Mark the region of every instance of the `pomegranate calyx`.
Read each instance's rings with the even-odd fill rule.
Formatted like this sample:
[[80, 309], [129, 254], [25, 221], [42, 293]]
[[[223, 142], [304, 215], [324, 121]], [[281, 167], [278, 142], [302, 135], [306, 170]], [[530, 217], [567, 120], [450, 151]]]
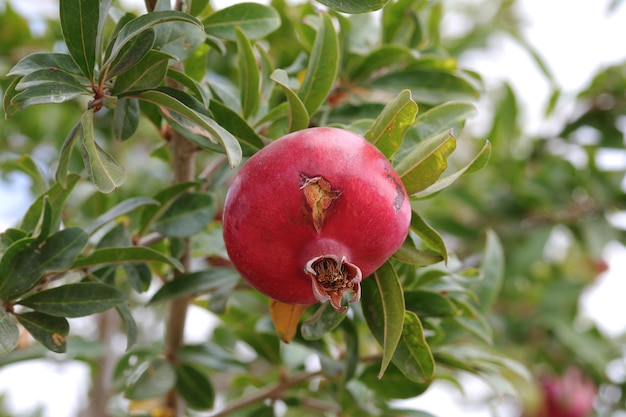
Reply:
[[317, 300], [322, 303], [329, 301], [334, 308], [340, 313], [344, 313], [348, 307], [340, 305], [345, 291], [346, 290], [353, 292], [353, 296], [349, 301], [350, 303], [359, 302], [361, 295], [361, 290], [360, 283], [362, 279], [362, 274], [359, 267], [347, 261], [345, 256], [340, 259], [333, 254], [316, 257], [308, 261], [305, 267], [305, 272], [310, 275], [314, 294]]
[[313, 224], [317, 232], [321, 232], [322, 227], [326, 213], [333, 201], [341, 195], [342, 191], [332, 189], [332, 184], [322, 176], [309, 177], [300, 173], [301, 190], [303, 190], [306, 203], [311, 212]]

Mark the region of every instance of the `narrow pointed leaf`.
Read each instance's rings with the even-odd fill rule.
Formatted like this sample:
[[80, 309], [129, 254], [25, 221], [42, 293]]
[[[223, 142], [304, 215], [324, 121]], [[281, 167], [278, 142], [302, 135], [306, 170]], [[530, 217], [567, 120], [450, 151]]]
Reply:
[[255, 114], [259, 104], [260, 72], [256, 59], [252, 45], [250, 41], [240, 27], [235, 28], [237, 40], [237, 51], [239, 74], [240, 98], [243, 115], [246, 119]]
[[213, 36], [233, 41], [236, 41], [236, 34], [235, 27], [239, 27], [244, 32], [248, 39], [254, 40], [264, 37], [279, 28], [281, 24], [280, 16], [277, 11], [270, 7], [261, 4], [253, 3], [241, 3], [224, 8], [212, 14], [203, 21], [206, 33]]
[[89, 226], [86, 230], [87, 234], [92, 234], [101, 227], [121, 216], [131, 212], [140, 207], [144, 207], [148, 205], [158, 205], [159, 203], [154, 199], [146, 197], [135, 197], [123, 201], [118, 204], [91, 222]]
[[17, 75], [24, 76], [36, 71], [44, 69], [57, 69], [75, 75], [82, 75], [80, 68], [76, 64], [70, 55], [58, 53], [38, 52], [26, 56], [19, 61], [9, 72], [6, 76], [8, 77]]
[[413, 210], [411, 220], [411, 230], [416, 233], [426, 246], [442, 256], [443, 260], [447, 263], [448, 257], [447, 249], [444, 241], [440, 234], [423, 220], [416, 210]]
[[375, 121], [373, 125], [365, 134], [365, 138], [372, 143], [389, 159], [391, 158], [400, 147], [404, 138], [406, 131], [413, 125], [418, 109], [417, 103], [412, 100], [410, 90], [403, 90], [396, 98], [388, 103]]
[[420, 320], [414, 312], [405, 311], [404, 324], [400, 341], [393, 357], [393, 363], [406, 377], [413, 381], [420, 383], [430, 382], [434, 377], [434, 370], [435, 366], [434, 359], [429, 346], [425, 338], [424, 331]]
[[12, 299], [32, 289], [46, 273], [61, 272], [68, 270], [76, 257], [82, 250], [87, 242], [87, 234], [80, 228], [67, 228], [56, 233], [44, 240], [29, 238], [18, 241], [11, 245], [5, 252], [0, 262], [0, 298]]
[[497, 297], [503, 285], [505, 261], [504, 252], [502, 245], [498, 237], [494, 231], [490, 230], [487, 233], [486, 245], [481, 266], [481, 275], [480, 279], [470, 283], [470, 287], [476, 294], [480, 302], [479, 307], [482, 312], [486, 312], [491, 308]]
[[361, 303], [367, 324], [373, 334], [383, 348], [383, 356], [378, 377], [381, 378], [392, 359], [402, 335], [405, 317], [405, 311], [403, 291], [397, 275], [391, 264], [387, 261], [370, 277], [362, 282], [363, 293]]
[[177, 391], [185, 401], [186, 405], [195, 410], [207, 410], [213, 407], [215, 396], [213, 387], [206, 373], [201, 371], [200, 368], [183, 363], [177, 365], [175, 369], [176, 373], [176, 387]]
[[318, 30], [313, 48], [309, 60], [304, 80], [298, 94], [305, 106], [309, 115], [313, 115], [320, 107], [327, 97], [334, 85], [335, 79], [339, 66], [339, 46], [338, 37], [331, 19], [327, 12], [320, 15]]
[[185, 13], [171, 10], [165, 11], [157, 11], [139, 16], [126, 23], [122, 29], [118, 33], [104, 65], [107, 66], [116, 59], [118, 55], [126, 44], [134, 39], [138, 34], [160, 23], [180, 21], [202, 26], [201, 22], [194, 17]]
[[168, 67], [169, 55], [157, 51], [151, 50], [135, 65], [119, 75], [116, 79], [113, 88], [113, 93], [121, 95], [128, 92], [156, 88], [162, 83], [166, 76]]
[[107, 80], [126, 71], [134, 65], [141, 61], [152, 47], [156, 38], [156, 32], [151, 28], [150, 28], [140, 33], [127, 43], [123, 47], [107, 69]]
[[427, 251], [416, 248], [413, 244], [408, 244], [406, 241], [393, 255], [394, 258], [409, 265], [422, 266], [428, 266], [442, 261], [445, 258], [440, 254]]
[[491, 143], [488, 140], [471, 162], [461, 169], [454, 173], [438, 180], [426, 188], [414, 193], [413, 196], [419, 198], [424, 198], [440, 191], [448, 187], [464, 174], [469, 174], [477, 171], [483, 168], [489, 161], [491, 153]]
[[188, 120], [189, 124], [186, 127], [194, 133], [205, 137], [213, 141], [219, 141], [222, 145], [228, 158], [230, 165], [234, 167], [240, 163], [242, 158], [242, 151], [238, 141], [232, 134], [218, 124], [213, 120], [202, 114], [193, 110], [172, 96], [158, 90], [146, 91], [135, 94], [139, 99], [158, 105], [165, 117], [180, 120], [180, 116]]
[[309, 114], [304, 104], [298, 95], [293, 91], [289, 85], [289, 81], [287, 73], [281, 69], [276, 69], [269, 77], [281, 87], [287, 98], [289, 106], [289, 132], [292, 132], [304, 129], [309, 126]]
[[68, 181], [68, 172], [72, 153], [75, 143], [80, 136], [80, 132], [82, 128], [81, 122], [79, 120], [69, 132], [60, 150], [58, 166], [55, 175], [56, 180], [62, 187], [67, 187]]
[[156, 221], [153, 226], [156, 231], [166, 236], [181, 237], [190, 236], [204, 229], [215, 216], [216, 208], [215, 202], [212, 196], [206, 193], [186, 193], [177, 198], [167, 210]]
[[29, 307], [36, 311], [58, 317], [81, 317], [105, 311], [126, 301], [124, 294], [115, 288], [104, 284], [92, 282], [82, 282], [84, 283], [69, 284], [41, 291], [20, 300], [19, 304]]
[[0, 358], [8, 354], [16, 348], [19, 340], [19, 330], [14, 320], [11, 316], [4, 308], [0, 308]]
[[237, 137], [242, 148], [243, 156], [250, 156], [259, 150], [264, 146], [263, 140], [255, 130], [236, 112], [229, 107], [217, 100], [210, 100], [209, 108], [215, 119], [220, 125]]
[[59, 84], [52, 82], [48, 82], [32, 86], [18, 93], [11, 98], [8, 109], [10, 115], [17, 110], [22, 110], [30, 106], [42, 104], [58, 104], [89, 93], [86, 89], [81, 86], [77, 86], [69, 84]]
[[94, 80], [93, 73], [95, 67], [96, 57], [96, 45], [99, 22], [100, 0], [64, 0], [60, 2], [60, 19], [63, 35], [70, 54], [81, 71], [89, 80]]
[[352, 14], [369, 13], [383, 8], [390, 0], [317, 0], [318, 2], [331, 8], [339, 12]]
[[131, 137], [138, 128], [140, 116], [140, 107], [137, 99], [125, 98], [120, 98], [115, 108], [114, 113], [113, 132], [116, 139], [125, 140]]
[[230, 286], [239, 281], [239, 276], [235, 270], [230, 268], [214, 268], [181, 275], [179, 279], [172, 280], [166, 283], [157, 291], [147, 305], [152, 305], [169, 301], [178, 298], [194, 296], [199, 294], [217, 291], [222, 288]]
[[106, 264], [119, 264], [133, 262], [158, 262], [168, 264], [179, 270], [184, 270], [179, 261], [174, 258], [165, 255], [153, 249], [146, 247], [132, 246], [134, 247], [114, 247], [97, 249], [87, 256], [79, 259], [72, 265], [72, 269], [88, 268]]
[[117, 164], [113, 157], [109, 154], [96, 143], [94, 135], [93, 119], [94, 111], [91, 109], [83, 113], [81, 120], [81, 149], [84, 163], [90, 178], [97, 190], [104, 193], [110, 193], [122, 184], [126, 177], [126, 173], [123, 167]]
[[350, 79], [358, 82], [377, 75], [382, 69], [398, 64], [409, 62], [416, 59], [416, 55], [414, 51], [409, 48], [400, 45], [390, 44], [386, 44], [381, 46], [377, 49], [371, 52], [361, 60], [359, 64], [350, 72]]
[[31, 205], [24, 216], [19, 229], [30, 232], [35, 230], [39, 221], [41, 211], [43, 210], [44, 199], [48, 199], [52, 208], [54, 229], [58, 230], [60, 223], [60, 219], [64, 204], [67, 198], [80, 179], [80, 175], [72, 174], [67, 177], [65, 187], [58, 183], [53, 184], [52, 187], [36, 199]]
[[476, 113], [475, 105], [469, 102], [454, 101], [444, 103], [429, 110], [419, 115], [415, 120], [414, 132], [419, 139], [423, 140], [445, 131], [462, 127], [466, 120], [471, 117]]
[[138, 236], [143, 236], [151, 229], [152, 225], [171, 205], [179, 196], [194, 189], [198, 184], [194, 182], [185, 182], [183, 183], [178, 183], [165, 188], [158, 192], [153, 198], [158, 202], [158, 206], [148, 206], [144, 208], [141, 217], [141, 228]]
[[68, 322], [65, 318], [52, 316], [44, 313], [36, 312], [25, 312], [16, 316], [18, 321], [33, 337], [48, 349], [57, 353], [65, 353], [67, 342], [66, 338], [69, 333], [70, 328]]
[[441, 175], [447, 168], [448, 164], [447, 159], [456, 147], [456, 139], [451, 132], [445, 132], [436, 136], [425, 142], [421, 143], [410, 153], [396, 164], [395, 168], [398, 174], [401, 178], [408, 194], [413, 195], [427, 188], [436, 182]]
[[127, 351], [136, 343], [137, 339], [138, 332], [137, 325], [127, 305], [122, 303], [115, 306], [115, 310], [116, 309], [125, 326], [127, 339], [126, 350]]

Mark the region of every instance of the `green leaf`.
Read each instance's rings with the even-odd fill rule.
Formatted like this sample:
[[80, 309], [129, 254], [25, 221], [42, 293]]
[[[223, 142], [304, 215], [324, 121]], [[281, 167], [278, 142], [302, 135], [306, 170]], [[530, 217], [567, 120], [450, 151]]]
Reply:
[[154, 223], [153, 228], [160, 233], [167, 236], [180, 237], [190, 236], [204, 229], [213, 218], [217, 210], [215, 202], [212, 196], [206, 193], [186, 193], [177, 198], [171, 205]]
[[28, 55], [21, 59], [6, 75], [7, 77], [16, 76], [24, 76], [36, 71], [45, 69], [52, 70], [56, 69], [68, 73], [75, 75], [82, 75], [81, 70], [76, 64], [70, 55], [66, 54], [43, 52], [36, 52]]
[[413, 381], [420, 383], [428, 383], [432, 381], [434, 377], [435, 362], [429, 346], [426, 341], [423, 328], [420, 320], [414, 312], [405, 311], [404, 325], [402, 331], [402, 336], [392, 359], [397, 368], [408, 378]]
[[126, 71], [144, 59], [154, 44], [156, 37], [156, 32], [151, 28], [140, 33], [126, 44], [124, 46], [119, 53], [106, 69], [106, 80], [110, 79]]
[[424, 140], [438, 134], [448, 130], [462, 127], [466, 119], [472, 117], [476, 112], [475, 105], [469, 102], [451, 101], [437, 106], [430, 109], [418, 116], [415, 120], [413, 131], [420, 140]]
[[61, 215], [65, 201], [79, 180], [80, 176], [72, 174], [67, 179], [65, 187], [58, 183], [53, 184], [52, 187], [36, 199], [31, 205], [24, 216], [20, 225], [20, 229], [29, 232], [33, 232], [38, 226], [45, 199], [47, 198], [52, 208], [53, 217], [51, 222], [54, 230], [58, 230]]
[[450, 297], [439, 292], [428, 290], [411, 290], [404, 293], [406, 306], [407, 310], [414, 312], [420, 317], [453, 317], [460, 313], [458, 309], [451, 300]]
[[16, 316], [20, 324], [38, 341], [48, 349], [57, 353], [64, 353], [66, 350], [66, 337], [69, 333], [70, 328], [67, 320], [62, 317], [57, 317], [38, 312], [25, 312]]
[[121, 216], [131, 212], [140, 207], [144, 207], [150, 205], [158, 206], [160, 204], [156, 200], [146, 197], [133, 197], [135, 198], [130, 198], [119, 203], [104, 213], [94, 220], [91, 221], [89, 227], [85, 230], [90, 235], [103, 226]]
[[164, 394], [174, 387], [176, 383], [176, 373], [172, 365], [164, 359], [158, 358], [154, 358], [148, 363], [148, 367], [144, 370], [136, 381], [126, 389], [125, 394], [128, 399], [135, 400], [148, 399], [158, 397]]
[[157, 11], [136, 17], [125, 24], [121, 30], [119, 31], [111, 48], [107, 59], [103, 65], [104, 67], [109, 66], [111, 62], [115, 61], [118, 55], [122, 50], [126, 44], [132, 41], [142, 32], [158, 24], [168, 22], [173, 22], [177, 21], [190, 23], [202, 27], [202, 23], [194, 17], [179, 11], [168, 10], [166, 11]]
[[146, 247], [132, 246], [134, 247], [114, 247], [97, 249], [87, 256], [79, 259], [72, 265], [72, 269], [89, 268], [95, 266], [107, 264], [120, 264], [132, 262], [158, 262], [168, 264], [182, 271], [183, 268], [179, 261], [174, 258], [165, 255], [153, 249]]
[[140, 118], [140, 107], [137, 99], [120, 98], [117, 103], [114, 110], [113, 125], [113, 133], [115, 138], [119, 140], [125, 140], [129, 138], [134, 134], [138, 127]]
[[393, 258], [410, 265], [419, 266], [426, 266], [434, 264], [444, 260], [444, 258], [441, 254], [423, 250], [416, 248], [412, 242], [405, 241], [401, 247], [393, 254]]
[[466, 330], [478, 337], [488, 344], [491, 344], [493, 339], [493, 330], [482, 313], [469, 302], [455, 297], [452, 301], [462, 314], [454, 318], [454, 321]]
[[90, 80], [94, 79], [93, 72], [95, 67], [96, 57], [96, 43], [98, 32], [100, 5], [99, 0], [62, 0], [60, 3], [60, 20], [62, 32], [69, 52], [75, 62], [85, 76]]
[[182, 363], [184, 364], [179, 364], [175, 367], [176, 375], [176, 388], [178, 392], [185, 401], [186, 405], [195, 410], [206, 410], [212, 408], [215, 400], [215, 395], [213, 387], [206, 373], [191, 365]]
[[209, 89], [201, 84], [193, 78], [187, 75], [188, 70], [186, 65], [185, 69], [187, 72], [183, 72], [179, 71], [172, 67], [168, 67], [167, 77], [183, 85], [188, 89], [190, 94], [195, 98], [201, 102], [205, 107], [208, 106], [211, 98], [211, 94]]
[[94, 110], [91, 109], [84, 112], [81, 118], [81, 127], [80, 131], [81, 143], [81, 151], [84, 163], [91, 181], [99, 192], [110, 193], [122, 184], [126, 177], [126, 173], [123, 167], [117, 164], [113, 157], [100, 147], [95, 140], [93, 122]]
[[138, 331], [136, 323], [127, 305], [122, 303], [115, 306], [115, 310], [116, 309], [126, 328], [127, 342], [126, 349], [127, 351], [136, 343], [137, 339]]
[[44, 178], [42, 173], [38, 165], [29, 154], [21, 154], [17, 159], [6, 159], [0, 163], [0, 170], [3, 171], [19, 170], [29, 176], [33, 183], [33, 188], [43, 191], [47, 188], [47, 182]]
[[312, 316], [302, 323], [300, 331], [302, 336], [306, 340], [316, 340], [320, 339], [328, 332], [332, 331], [340, 325], [346, 317], [346, 314], [340, 314], [329, 303], [325, 303], [320, 305]]
[[68, 270], [76, 257], [86, 245], [88, 236], [81, 228], [67, 228], [56, 233], [44, 240], [36, 238], [26, 238], [12, 244], [5, 252], [0, 262], [0, 299], [12, 299], [32, 289], [46, 273], [61, 272]]
[[306, 108], [309, 115], [313, 115], [320, 107], [327, 97], [334, 85], [339, 66], [339, 43], [337, 34], [330, 16], [326, 13], [321, 13], [320, 17], [318, 30], [310, 57], [305, 76], [298, 94]]
[[431, 70], [418, 68], [420, 69], [409, 69], [386, 74], [372, 81], [371, 87], [385, 90], [393, 92], [407, 88], [411, 90], [414, 100], [418, 103], [422, 104], [435, 105], [450, 101], [474, 101], [478, 96], [478, 90], [476, 86], [466, 78], [458, 74], [435, 69]]
[[217, 291], [225, 287], [231, 287], [235, 285], [239, 282], [239, 275], [234, 269], [228, 268], [214, 268], [181, 275], [177, 278], [166, 283], [157, 291], [147, 305], [157, 304], [180, 298], [194, 296], [199, 294]]
[[372, 143], [390, 160], [396, 151], [400, 148], [406, 132], [413, 124], [418, 110], [417, 104], [413, 101], [409, 90], [403, 90], [398, 96], [387, 104], [377, 118], [372, 126], [365, 134], [365, 138]]
[[339, 12], [353, 14], [366, 13], [375, 11], [383, 8], [390, 0], [317, 0], [318, 2], [327, 6]]
[[360, 61], [358, 65], [353, 68], [350, 72], [350, 79], [355, 82], [359, 82], [371, 77], [376, 76], [380, 70], [387, 68], [396, 64], [403, 64], [416, 60], [415, 52], [411, 49], [403, 46], [390, 44], [385, 44], [371, 52]]
[[162, 215], [179, 196], [187, 192], [197, 186], [198, 184], [194, 182], [186, 182], [184, 183], [178, 183], [165, 188], [158, 192], [153, 198], [158, 204], [158, 206], [147, 206], [143, 211], [141, 218], [141, 228], [139, 236], [145, 235], [151, 228], [154, 221]]
[[5, 356], [16, 348], [19, 340], [19, 331], [18, 327], [9, 313], [4, 308], [0, 308], [0, 357]]
[[280, 27], [281, 23], [280, 15], [272, 8], [261, 4], [245, 2], [224, 8], [214, 13], [204, 20], [205, 31], [210, 35], [229, 40], [236, 41], [237, 36], [234, 27], [238, 27], [244, 32], [248, 39], [253, 40], [263, 38], [273, 32]]
[[447, 159], [456, 148], [456, 138], [448, 131], [434, 137], [425, 142], [420, 143], [414, 150], [396, 164], [395, 168], [403, 183], [408, 194], [413, 195], [424, 190], [436, 182], [443, 172], [447, 169], [448, 165]]
[[[374, 365], [367, 366], [359, 377], [359, 381], [363, 383], [379, 397], [389, 399], [405, 399], [417, 397], [425, 391], [429, 387], [430, 383], [420, 383], [409, 379], [392, 363], [388, 368], [382, 379], [377, 376], [378, 372], [378, 367]], [[403, 414], [397, 417], [406, 417]], [[385, 412], [385, 416], [389, 415]]]
[[152, 279], [152, 273], [149, 267], [144, 263], [130, 263], [128, 264], [124, 264], [123, 267], [124, 271], [126, 272], [127, 278], [133, 289], [138, 292], [142, 292], [147, 291], [151, 283]]
[[477, 296], [479, 300], [479, 307], [481, 312], [486, 312], [490, 310], [498, 295], [502, 287], [504, 279], [504, 272], [505, 262], [504, 251], [501, 243], [494, 231], [488, 229], [486, 246], [484, 250], [483, 259], [481, 265], [481, 275], [479, 280], [475, 280], [469, 283], [469, 287]]
[[157, 51], [151, 50], [145, 55], [141, 61], [126, 71], [117, 76], [113, 89], [113, 94], [123, 94], [133, 91], [137, 91], [155, 88], [161, 84], [165, 78], [167, 73], [169, 59], [169, 55]]
[[217, 122], [223, 127], [237, 137], [242, 148], [243, 156], [250, 156], [259, 150], [264, 146], [262, 138], [257, 133], [240, 115], [229, 107], [216, 100], [210, 100], [209, 108]]
[[276, 82], [281, 87], [287, 98], [289, 106], [289, 126], [288, 131], [293, 132], [307, 128], [309, 124], [309, 114], [304, 104], [298, 95], [293, 91], [289, 85], [289, 81], [287, 73], [281, 69], [277, 69], [270, 75], [270, 79]]
[[425, 245], [442, 256], [444, 261], [447, 263], [448, 259], [448, 254], [446, 246], [441, 236], [438, 232], [425, 222], [415, 209], [412, 211], [411, 224], [411, 230], [415, 232]]
[[205, 40], [207, 37], [202, 27], [195, 24], [183, 22], [171, 22], [162, 24], [156, 27], [157, 38], [155, 42], [154, 48], [175, 58], [179, 61], [185, 60], [191, 56]]
[[68, 134], [60, 150], [59, 160], [55, 176], [56, 181], [63, 187], [68, 187], [68, 174], [71, 157], [74, 146], [81, 133], [81, 123], [79, 120]]
[[[70, 81], [61, 83], [49, 82], [34, 85], [14, 95], [10, 100], [9, 106], [6, 106], [6, 99], [4, 108], [9, 110], [9, 115], [18, 110], [22, 110], [30, 106], [42, 104], [54, 104], [61, 103], [82, 95], [89, 94], [88, 90], [81, 86]], [[16, 88], [17, 84], [12, 88]]]
[[125, 295], [115, 288], [104, 284], [92, 282], [81, 282], [83, 283], [68, 284], [38, 292], [20, 300], [19, 304], [31, 308], [35, 311], [59, 317], [81, 317], [105, 311], [122, 303], [125, 302]]
[[489, 161], [491, 153], [491, 143], [488, 140], [476, 156], [466, 166], [454, 173], [438, 180], [426, 188], [412, 194], [414, 197], [421, 198], [427, 197], [448, 187], [464, 174], [469, 174], [477, 171], [483, 168]]
[[[205, 137], [215, 142], [216, 140], [220, 142], [226, 152], [230, 165], [233, 167], [239, 164], [242, 158], [242, 151], [238, 141], [232, 134], [218, 124], [213, 120], [202, 114], [193, 110], [175, 98], [168, 94], [157, 90], [139, 92], [136, 96], [140, 99], [158, 105], [165, 117], [179, 121], [181, 116], [186, 119], [189, 123], [186, 127], [192, 132]], [[204, 144], [197, 144], [204, 147]]]
[[391, 264], [387, 261], [371, 276], [361, 282], [363, 293], [361, 303], [367, 324], [373, 334], [383, 348], [383, 356], [378, 377], [381, 378], [392, 359], [402, 335], [405, 317], [405, 311], [403, 291], [397, 275]]
[[240, 97], [243, 116], [247, 119], [254, 115], [258, 108], [260, 99], [260, 72], [251, 42], [240, 27], [235, 27], [236, 37], [239, 75]]

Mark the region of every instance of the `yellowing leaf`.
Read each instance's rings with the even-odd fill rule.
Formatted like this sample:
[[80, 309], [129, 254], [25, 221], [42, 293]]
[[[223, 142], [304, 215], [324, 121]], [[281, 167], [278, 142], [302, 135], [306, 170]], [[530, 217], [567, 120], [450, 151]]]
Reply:
[[296, 333], [298, 324], [304, 311], [309, 305], [304, 305], [288, 304], [275, 300], [270, 300], [270, 314], [276, 330], [280, 338], [283, 342], [288, 343], [294, 338]]

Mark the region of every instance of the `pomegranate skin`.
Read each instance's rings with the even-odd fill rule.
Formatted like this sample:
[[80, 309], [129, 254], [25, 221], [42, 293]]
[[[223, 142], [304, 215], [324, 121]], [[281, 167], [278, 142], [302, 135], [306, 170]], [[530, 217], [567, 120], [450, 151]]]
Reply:
[[386, 158], [373, 145], [354, 133], [336, 128], [318, 127], [291, 133], [269, 144], [249, 159], [235, 176], [226, 196], [223, 215], [223, 229], [225, 245], [231, 261], [245, 280], [260, 292], [278, 301], [291, 304], [309, 304], [330, 299], [338, 311], [344, 287], [327, 295], [316, 292], [315, 271], [325, 270], [313, 261], [320, 257], [346, 265], [336, 267], [347, 274], [347, 289], [356, 293], [352, 301], [357, 301], [360, 294], [360, 280], [375, 271], [401, 246], [408, 233], [411, 214], [409, 200], [401, 181]]

